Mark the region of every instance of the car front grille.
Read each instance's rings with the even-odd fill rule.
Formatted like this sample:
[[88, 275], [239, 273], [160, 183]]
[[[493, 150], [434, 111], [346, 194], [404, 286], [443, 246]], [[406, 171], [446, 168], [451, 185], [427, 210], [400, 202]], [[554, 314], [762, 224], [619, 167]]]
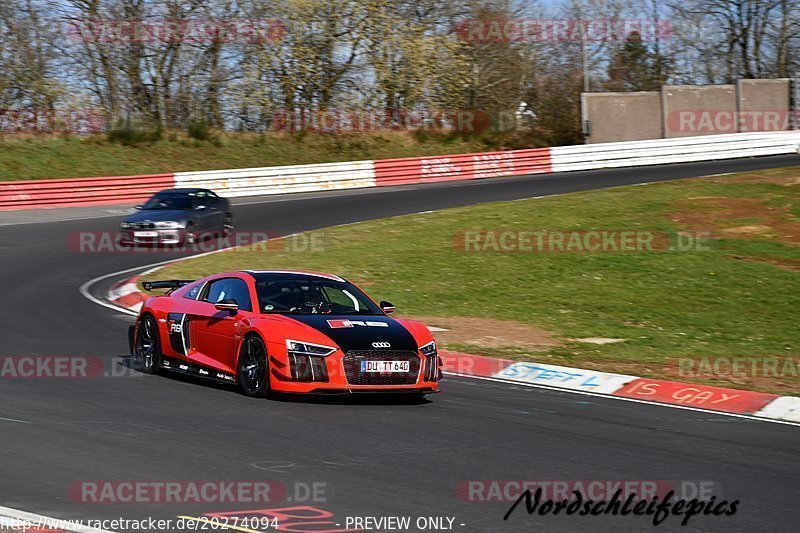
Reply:
[[[416, 352], [410, 351], [367, 350], [363, 351], [348, 351], [343, 359], [346, 377], [349, 384], [354, 385], [409, 385], [417, 382], [420, 366], [420, 359]], [[409, 361], [409, 373], [361, 373], [361, 360], [392, 361]]]

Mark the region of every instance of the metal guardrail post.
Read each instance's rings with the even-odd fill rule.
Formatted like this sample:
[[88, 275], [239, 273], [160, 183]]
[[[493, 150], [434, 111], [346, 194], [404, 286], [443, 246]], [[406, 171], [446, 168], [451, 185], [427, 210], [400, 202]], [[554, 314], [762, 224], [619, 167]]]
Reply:
[[792, 130], [796, 131], [800, 130], [800, 71], [796, 71], [793, 78], [791, 79], [790, 102], [790, 107], [791, 111], [790, 116], [791, 126]]

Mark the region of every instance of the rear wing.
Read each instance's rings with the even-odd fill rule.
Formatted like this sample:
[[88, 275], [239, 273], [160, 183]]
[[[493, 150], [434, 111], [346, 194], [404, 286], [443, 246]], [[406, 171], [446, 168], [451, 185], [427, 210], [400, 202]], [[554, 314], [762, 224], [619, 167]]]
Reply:
[[160, 281], [148, 281], [142, 282], [143, 289], [149, 292], [155, 289], [166, 289], [170, 292], [194, 282], [194, 280], [164, 280]]

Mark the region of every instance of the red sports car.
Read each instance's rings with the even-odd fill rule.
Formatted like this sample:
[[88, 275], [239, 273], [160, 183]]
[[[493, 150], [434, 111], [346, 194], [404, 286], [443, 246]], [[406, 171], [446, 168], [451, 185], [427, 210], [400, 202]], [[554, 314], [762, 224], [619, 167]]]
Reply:
[[290, 271], [243, 271], [218, 274], [196, 281], [175, 280], [144, 283], [145, 290], [169, 289], [166, 295], [151, 298], [145, 302], [129, 335], [133, 353], [146, 373], [154, 373], [166, 369], [239, 385], [245, 395], [264, 398], [271, 392], [304, 393], [399, 392], [426, 394], [438, 392], [438, 383], [441, 378], [441, 363], [432, 334], [421, 322], [387, 317], [395, 308], [388, 301], [377, 304], [354, 284], [335, 275]]

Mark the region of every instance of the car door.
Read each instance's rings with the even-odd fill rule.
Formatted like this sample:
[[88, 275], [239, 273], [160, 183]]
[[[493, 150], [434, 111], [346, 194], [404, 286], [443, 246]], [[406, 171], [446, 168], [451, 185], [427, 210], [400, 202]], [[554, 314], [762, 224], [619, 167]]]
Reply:
[[189, 356], [194, 349], [193, 342], [193, 329], [190, 318], [192, 310], [203, 287], [202, 283], [197, 283], [181, 297], [173, 297], [173, 301], [165, 317], [161, 319], [166, 330], [166, 337], [162, 337], [161, 349], [164, 356], [182, 362], [189, 361]]
[[[234, 368], [236, 344], [235, 333], [240, 320], [245, 318], [244, 313], [252, 312], [252, 307], [249, 288], [246, 282], [239, 278], [221, 278], [209, 282], [191, 311], [195, 334], [196, 350], [188, 355], [190, 362], [230, 373], [236, 373]], [[224, 301], [233, 301], [240, 307], [237, 313], [216, 309], [215, 304]]]
[[213, 197], [208, 193], [204, 191], [200, 191], [195, 194], [196, 208], [196, 215], [199, 221], [201, 232], [206, 233], [218, 232], [222, 227], [223, 223], [224, 213], [219, 209], [219, 205], [215, 196]]
[[211, 191], [207, 191], [208, 207], [212, 221], [213, 227], [213, 231], [221, 232], [224, 226], [224, 221], [226, 213], [226, 208], [224, 200]]

